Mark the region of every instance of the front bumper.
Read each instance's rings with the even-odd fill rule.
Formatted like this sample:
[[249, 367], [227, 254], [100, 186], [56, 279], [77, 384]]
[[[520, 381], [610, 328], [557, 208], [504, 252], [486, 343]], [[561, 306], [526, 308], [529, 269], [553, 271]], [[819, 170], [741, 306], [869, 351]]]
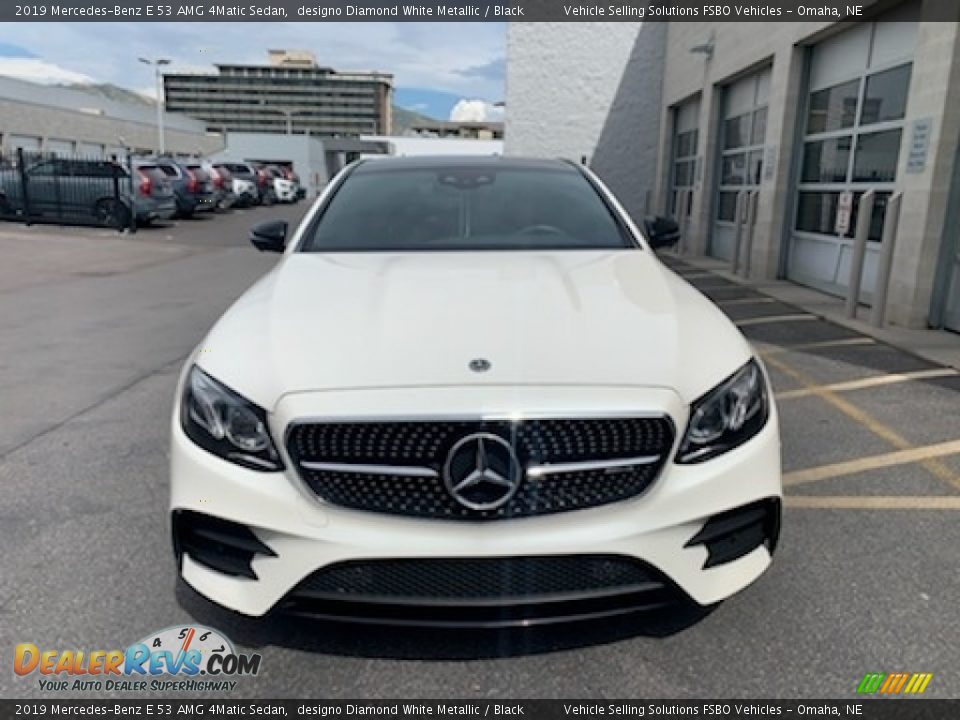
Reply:
[[292, 185], [276, 185], [274, 189], [278, 201], [283, 202], [293, 202], [298, 199], [297, 188]]
[[[534, 517], [478, 522], [417, 519], [344, 509], [321, 502], [301, 483], [283, 449], [286, 471], [260, 474], [221, 460], [191, 443], [174, 417], [171, 459], [171, 509], [174, 518], [209, 517], [230, 521], [249, 533], [248, 573], [223, 573], [185, 552], [180, 552], [180, 571], [187, 584], [215, 602], [247, 615], [260, 616], [276, 607], [304, 609], [302, 589], [321, 571], [352, 563], [420, 559], [425, 567], [436, 560], [529, 559], [596, 556], [634, 562], [647, 571], [656, 593], [621, 593], [613, 603], [552, 607], [544, 616], [535, 607], [507, 619], [528, 625], [540, 617], [567, 619], [661, 604], [662, 596], [678, 590], [701, 605], [715, 604], [750, 584], [769, 566], [778, 533], [781, 481], [778, 418], [775, 408], [760, 434], [739, 448], [697, 466], [668, 463], [652, 486], [638, 497], [596, 508]], [[555, 388], [549, 389], [481, 388], [477, 394], [458, 392], [458, 401], [483, 412], [537, 407], [540, 412], [555, 412], [541, 400], [546, 394], [559, 409], [587, 408], [599, 415], [639, 408], [668, 412], [682, 433], [688, 412], [675, 393], [657, 389]], [[323, 393], [322, 405], [316, 396], [286, 396], [270, 417], [274, 437], [282, 437], [287, 423], [317, 407], [336, 407], [343, 416], [390, 415], [393, 408], [409, 407], [413, 397], [401, 391]], [[450, 413], [450, 390], [416, 392], [421, 415]], [[755, 524], [735, 538], [723, 529], [758, 507], [765, 509], [760, 532]], [[324, 610], [307, 612], [333, 617], [355, 615], [345, 604], [327, 603]], [[421, 623], [428, 615], [420, 611], [407, 617], [390, 606], [393, 620]], [[505, 615], [486, 609], [479, 624], [494, 624]], [[440, 624], [473, 624], [450, 620], [449, 607], [439, 613]], [[360, 619], [375, 617], [375, 609], [360, 607]], [[522, 598], [505, 596], [511, 606], [523, 605]], [[729, 552], [738, 541], [749, 546]], [[559, 600], [596, 600], [592, 596]]]

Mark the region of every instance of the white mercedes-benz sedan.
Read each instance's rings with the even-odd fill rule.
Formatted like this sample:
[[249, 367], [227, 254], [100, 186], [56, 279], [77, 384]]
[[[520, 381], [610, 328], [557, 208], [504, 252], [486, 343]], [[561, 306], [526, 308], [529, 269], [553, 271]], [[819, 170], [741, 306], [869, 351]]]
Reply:
[[[251, 239], [259, 249], [284, 253], [278, 264], [231, 307], [187, 360], [180, 380], [172, 426], [170, 513], [175, 553], [182, 578], [199, 593], [240, 613], [257, 617], [273, 610], [366, 622], [498, 626], [609, 616], [691, 599], [702, 606], [715, 603], [746, 587], [770, 565], [780, 528], [781, 476], [777, 414], [763, 366], [743, 337], [719, 309], [659, 261], [652, 248], [669, 240], [654, 228], [646, 238], [602, 183], [585, 168], [563, 161], [452, 157], [363, 160], [341, 171], [294, 231], [281, 222], [259, 224]], [[650, 225], [677, 236], [670, 222]]]

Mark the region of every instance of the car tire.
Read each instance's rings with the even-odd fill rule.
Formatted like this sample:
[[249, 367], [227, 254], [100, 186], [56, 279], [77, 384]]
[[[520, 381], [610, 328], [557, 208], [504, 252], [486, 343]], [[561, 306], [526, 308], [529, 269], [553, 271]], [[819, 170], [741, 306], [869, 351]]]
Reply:
[[121, 201], [111, 197], [112, 198], [102, 198], [95, 203], [93, 210], [94, 216], [101, 224], [112, 227], [123, 228], [129, 226], [131, 217], [129, 208]]

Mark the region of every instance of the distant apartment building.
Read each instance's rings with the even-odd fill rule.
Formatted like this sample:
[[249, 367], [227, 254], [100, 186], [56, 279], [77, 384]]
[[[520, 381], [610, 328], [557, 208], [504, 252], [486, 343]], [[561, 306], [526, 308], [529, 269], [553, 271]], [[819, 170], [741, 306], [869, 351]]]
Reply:
[[348, 137], [363, 134], [391, 134], [392, 74], [376, 72], [339, 72], [331, 68], [318, 66], [314, 55], [308, 51], [290, 50], [269, 50], [267, 65], [218, 64], [216, 73], [191, 73], [165, 74], [163, 78], [164, 94], [167, 110], [203, 119], [209, 131], [222, 132], [308, 134], [329, 137]]

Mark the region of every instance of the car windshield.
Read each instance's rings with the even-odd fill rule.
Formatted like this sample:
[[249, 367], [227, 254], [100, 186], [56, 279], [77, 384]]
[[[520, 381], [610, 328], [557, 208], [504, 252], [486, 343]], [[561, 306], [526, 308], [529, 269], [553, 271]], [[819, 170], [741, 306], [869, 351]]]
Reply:
[[389, 167], [386, 160], [381, 168], [373, 161], [347, 177], [300, 248], [307, 252], [365, 252], [480, 250], [594, 249], [634, 247], [598, 193], [582, 173], [568, 166], [532, 166], [455, 165], [431, 167]]

